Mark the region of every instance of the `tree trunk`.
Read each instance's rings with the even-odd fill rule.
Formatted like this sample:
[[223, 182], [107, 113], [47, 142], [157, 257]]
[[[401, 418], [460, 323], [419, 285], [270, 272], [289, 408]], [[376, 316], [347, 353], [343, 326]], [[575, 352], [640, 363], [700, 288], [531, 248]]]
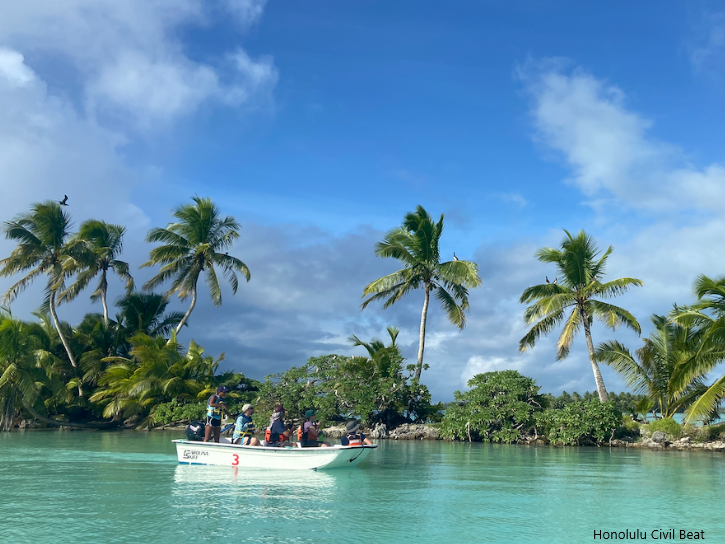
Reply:
[[608, 401], [608, 394], [597, 362], [595, 356], [595, 352], [591, 336], [590, 324], [584, 310], [580, 309], [580, 314], [584, 327], [584, 331], [588, 349], [591, 364], [594, 375], [600, 402], [604, 403]]
[[427, 316], [427, 312], [429, 304], [430, 290], [430, 283], [425, 283], [425, 295], [423, 308], [421, 317], [420, 332], [418, 356], [417, 364], [414, 379], [420, 380], [423, 364], [425, 341], [425, 335]]
[[101, 300], [103, 308], [104, 322], [105, 326], [108, 327], [109, 321], [108, 313], [109, 314], [107, 302], [107, 285], [102, 288], [101, 293]]
[[[56, 291], [52, 290], [50, 298], [50, 310], [52, 318], [60, 339], [65, 349], [72, 367], [76, 370], [78, 370], [78, 366], [74, 356], [73, 355], [67, 340], [61, 329], [60, 323], [56, 311]], [[79, 397], [83, 397], [83, 392], [82, 387], [79, 383], [78, 390]]]
[[193, 310], [195, 306], [197, 298], [197, 287], [195, 282], [192, 288], [192, 298], [190, 306], [186, 313], [177, 327], [176, 332], [177, 336], [179, 334], [182, 328], [187, 321]]
[[15, 415], [16, 389], [12, 386], [7, 395], [3, 400], [2, 407], [2, 412], [0, 412], [0, 431], [10, 431], [12, 427], [13, 421]]
[[78, 423], [61, 421], [43, 416], [39, 413], [31, 406], [24, 407], [29, 411], [34, 418], [44, 423], [55, 426], [62, 427], [67, 427], [83, 429], [105, 429], [120, 426], [120, 421], [113, 421], [106, 423], [101, 423], [97, 424], [91, 423]]

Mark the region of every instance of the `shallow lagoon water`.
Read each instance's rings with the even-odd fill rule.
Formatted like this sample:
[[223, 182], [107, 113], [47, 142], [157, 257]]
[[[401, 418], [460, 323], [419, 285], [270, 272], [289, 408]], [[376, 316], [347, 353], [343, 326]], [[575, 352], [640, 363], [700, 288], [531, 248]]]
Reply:
[[172, 440], [181, 433], [35, 431], [0, 433], [0, 542], [65, 543], [189, 543], [218, 541], [288, 543], [344, 541], [351, 542], [506, 542], [573, 543], [593, 541], [593, 530], [704, 530], [708, 542], [725, 542], [725, 524], [720, 513], [725, 495], [725, 457], [722, 453], [633, 450], [601, 448], [553, 448], [435, 442], [380, 442], [380, 447], [357, 469], [322, 472], [244, 472], [232, 467], [178, 466]]

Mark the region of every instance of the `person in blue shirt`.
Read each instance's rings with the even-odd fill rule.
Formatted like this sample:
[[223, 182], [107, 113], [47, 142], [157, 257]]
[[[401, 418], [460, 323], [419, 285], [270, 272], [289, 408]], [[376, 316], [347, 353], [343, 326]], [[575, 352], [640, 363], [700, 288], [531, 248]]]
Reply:
[[226, 386], [218, 386], [215, 394], [212, 394], [207, 401], [207, 413], [205, 429], [205, 435], [204, 442], [208, 442], [213, 432], [214, 442], [219, 443], [220, 439], [222, 413], [230, 415], [226, 407], [226, 403], [224, 398], [229, 390]]
[[359, 421], [354, 420], [348, 422], [346, 425], [346, 434], [341, 437], [341, 446], [353, 446], [372, 445], [372, 442], [360, 431], [361, 425]]
[[235, 444], [254, 446], [259, 446], [260, 444], [259, 440], [253, 436], [255, 431], [255, 425], [252, 418], [254, 411], [254, 406], [250, 404], [245, 404], [242, 409], [242, 413], [236, 418], [235, 425], [232, 441]]

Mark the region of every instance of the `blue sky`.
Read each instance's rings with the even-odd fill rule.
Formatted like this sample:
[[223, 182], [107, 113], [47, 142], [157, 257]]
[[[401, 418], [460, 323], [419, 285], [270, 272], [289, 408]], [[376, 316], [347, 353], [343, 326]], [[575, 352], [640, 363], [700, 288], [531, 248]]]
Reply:
[[[414, 358], [421, 297], [414, 294], [396, 308], [359, 310], [360, 295], [366, 282], [395, 269], [395, 263], [374, 258], [373, 243], [418, 204], [446, 217], [443, 253], [479, 261], [484, 285], [472, 295], [469, 326], [460, 334], [432, 309], [425, 379], [437, 399], [446, 400], [475, 372], [516, 367], [551, 392], [594, 389], [581, 338], [568, 361], [554, 362], [554, 337], [521, 357], [515, 347], [524, 330], [518, 298], [523, 288], [555, 273], [532, 259], [537, 247], [559, 243], [563, 229], [587, 228], [603, 246], [615, 245], [609, 274], [643, 278], [645, 287], [621, 299], [647, 329], [649, 315], [691, 300], [690, 286], [697, 273], [720, 275], [725, 268], [721, 247], [725, 182], [722, 132], [725, 46], [725, 3], [626, 2], [287, 2], [256, 0], [131, 0], [123, 3], [65, 0], [51, 3], [33, 0], [4, 7], [0, 28], [0, 217], [4, 221], [38, 200], [69, 195], [76, 223], [93, 216], [129, 226], [126, 258], [137, 267], [150, 249], [142, 241], [147, 228], [170, 221], [170, 208], [196, 193], [211, 196], [244, 226], [234, 253], [250, 266], [254, 279], [216, 310], [204, 296], [187, 333], [214, 353], [227, 352], [227, 364], [258, 378], [327, 351], [351, 354], [346, 335], [381, 336], [387, 324], [400, 325], [406, 355]], [[24, 316], [40, 304], [40, 285], [19, 298], [12, 310]], [[638, 348], [636, 335], [594, 327], [595, 343], [615, 336]], [[74, 322], [90, 307], [81, 299], [61, 309], [61, 317]], [[620, 379], [604, 370], [609, 389], [622, 390]], [[5, 254], [13, 247], [2, 240], [0, 250]]]

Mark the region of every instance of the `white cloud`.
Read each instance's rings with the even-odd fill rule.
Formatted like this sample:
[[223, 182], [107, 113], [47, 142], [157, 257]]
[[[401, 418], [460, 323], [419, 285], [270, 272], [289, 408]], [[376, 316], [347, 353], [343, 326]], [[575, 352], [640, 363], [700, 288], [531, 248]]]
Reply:
[[561, 153], [572, 171], [569, 181], [589, 197], [612, 195], [630, 207], [652, 211], [697, 209], [722, 213], [721, 201], [725, 198], [725, 168], [717, 163], [701, 168], [691, 165], [678, 147], [657, 140], [649, 135], [652, 122], [628, 108], [625, 94], [621, 89], [596, 78], [580, 69], [566, 70], [562, 61], [547, 61], [539, 64], [530, 62], [518, 72], [533, 100], [532, 113], [539, 142]]
[[469, 358], [461, 375], [461, 382], [466, 383], [473, 377], [478, 374], [511, 369], [518, 370], [522, 369], [525, 365], [524, 364], [523, 358], [513, 358], [493, 356], [486, 357], [477, 355]]
[[9, 49], [0, 47], [0, 77], [6, 85], [19, 87], [23, 87], [30, 83], [35, 79], [35, 75], [31, 69], [24, 64], [24, 59], [23, 55], [16, 51]]
[[225, 0], [225, 4], [227, 9], [232, 15], [236, 17], [239, 23], [246, 26], [257, 22], [261, 17], [267, 0]]
[[[122, 136], [85, 121], [75, 110], [68, 100], [49, 94], [46, 84], [23, 62], [23, 56], [15, 51], [4, 49], [0, 52], [0, 161], [3, 182], [0, 186], [0, 217], [5, 219], [26, 208], [30, 202], [48, 199], [61, 199], [67, 192], [71, 197], [72, 210], [81, 213], [103, 208], [106, 219], [135, 223], [144, 221], [144, 214], [129, 201], [133, 180], [131, 173], [117, 157], [116, 148], [125, 141]], [[103, 182], [103, 191], [99, 192], [99, 181]]]
[[[190, 58], [178, 38], [178, 31], [189, 25], [207, 25], [216, 14], [211, 4], [198, 0], [130, 0], [122, 2], [98, 2], [94, 0], [62, 0], [51, 2], [29, 0], [5, 6], [0, 21], [0, 42], [18, 51], [52, 56], [73, 66], [91, 114], [110, 115], [114, 121], [130, 122], [140, 128], [147, 128], [192, 112], [205, 100], [217, 101], [230, 106], [238, 106], [249, 101], [260, 93], [268, 97], [278, 78], [271, 57], [253, 60], [242, 50], [227, 52], [218, 56], [219, 61], [201, 61]], [[259, 20], [265, 3], [258, 0], [229, 0], [225, 5], [243, 24], [248, 25]]]

